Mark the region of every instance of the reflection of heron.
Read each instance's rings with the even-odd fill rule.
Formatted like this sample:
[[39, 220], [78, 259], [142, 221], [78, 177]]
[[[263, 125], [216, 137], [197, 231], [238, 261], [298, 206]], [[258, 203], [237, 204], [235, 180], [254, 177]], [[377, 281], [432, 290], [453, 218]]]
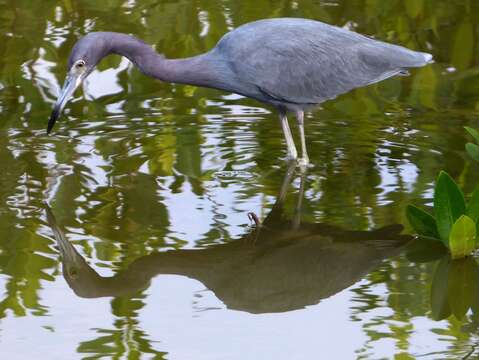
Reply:
[[303, 126], [305, 110], [357, 87], [368, 85], [399, 74], [407, 74], [406, 68], [423, 66], [432, 60], [432, 55], [381, 42], [341, 28], [306, 19], [283, 18], [257, 21], [242, 26], [226, 34], [212, 50], [204, 54], [186, 59], [169, 60], [158, 54], [148, 45], [134, 37], [125, 34], [108, 32], [96, 32], [88, 34], [77, 42], [73, 49], [68, 62], [68, 75], [49, 121], [47, 131], [50, 132], [67, 101], [77, 87], [90, 73], [101, 59], [111, 53], [119, 54], [127, 57], [145, 74], [164, 81], [215, 88], [243, 95], [274, 106], [278, 109], [290, 159], [298, 157], [286, 116], [287, 110], [296, 113], [300, 135], [302, 151], [300, 163], [305, 165], [309, 162], [307, 153]]
[[137, 259], [126, 269], [111, 277], [102, 277], [95, 272], [68, 241], [56, 223], [51, 211], [47, 208], [48, 221], [54, 232], [62, 257], [64, 277], [78, 296], [90, 298], [96, 297], [128, 295], [145, 288], [153, 277], [162, 274], [176, 274], [199, 280], [230, 308], [254, 313], [281, 312], [301, 308], [316, 303], [352, 285], [377, 266], [384, 259], [395, 254], [411, 238], [400, 234], [402, 227], [396, 224], [374, 231], [349, 231], [323, 224], [301, 223], [298, 216], [288, 221], [283, 211], [283, 201], [293, 173], [291, 170], [286, 177], [278, 199], [262, 225], [249, 234], [238, 240], [197, 250], [175, 250], [151, 254]]

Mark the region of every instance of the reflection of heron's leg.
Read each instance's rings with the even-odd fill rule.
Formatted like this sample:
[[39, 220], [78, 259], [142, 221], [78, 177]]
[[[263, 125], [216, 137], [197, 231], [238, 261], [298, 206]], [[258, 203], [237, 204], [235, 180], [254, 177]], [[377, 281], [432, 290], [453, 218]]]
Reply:
[[252, 223], [254, 222], [256, 228], [259, 228], [261, 225], [261, 223], [257, 215], [253, 212], [249, 212], [248, 215], [248, 217]]
[[286, 174], [284, 177], [276, 203], [282, 203], [287, 193], [288, 188], [292, 180], [295, 170], [295, 164], [291, 162], [288, 167]]
[[262, 224], [256, 214], [252, 212], [248, 212], [248, 217], [255, 225], [254, 230], [245, 237], [246, 241], [255, 244], [257, 239], [258, 238], [261, 231]]
[[306, 170], [302, 170], [304, 171], [301, 171], [300, 180], [300, 187], [298, 196], [298, 200], [296, 205], [295, 214], [293, 221], [293, 228], [295, 229], [299, 228], [301, 220], [301, 215], [302, 205], [305, 187], [306, 175]]
[[296, 115], [297, 117], [297, 122], [300, 134], [301, 144], [301, 158], [298, 159], [298, 162], [301, 167], [306, 167], [309, 163], [309, 158], [307, 152], [305, 137], [304, 130], [304, 112], [302, 111], [297, 111]]
[[283, 133], [286, 141], [288, 152], [288, 156], [287, 154], [288, 159], [296, 159], [297, 157], [297, 152], [288, 122], [286, 115], [284, 112], [280, 112], [280, 117]]
[[[290, 185], [294, 174], [296, 169], [296, 164], [293, 162], [289, 162], [287, 170], [284, 176], [282, 184], [278, 195], [274, 205], [273, 206], [272, 212], [282, 211], [283, 202], [287, 194], [288, 188]], [[256, 227], [258, 228], [263, 225], [258, 218], [253, 212], [248, 213], [248, 218], [255, 223]], [[272, 214], [270, 213], [267, 218]]]
[[283, 213], [283, 207], [286, 196], [293, 177], [295, 173], [296, 167], [296, 162], [289, 162], [288, 167], [283, 179], [279, 193], [276, 198], [276, 200], [271, 210], [262, 222], [262, 228], [268, 229], [271, 224], [276, 224], [273, 226], [276, 226], [284, 220]]

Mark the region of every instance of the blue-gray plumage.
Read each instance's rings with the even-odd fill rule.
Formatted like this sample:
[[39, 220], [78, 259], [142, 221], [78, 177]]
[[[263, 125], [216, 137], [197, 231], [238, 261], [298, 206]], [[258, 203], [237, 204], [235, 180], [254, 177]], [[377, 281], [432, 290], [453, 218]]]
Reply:
[[128, 58], [146, 75], [165, 81], [214, 88], [243, 95], [274, 106], [278, 109], [287, 145], [289, 158], [296, 159], [297, 153], [286, 116], [288, 110], [296, 113], [301, 140], [302, 155], [298, 162], [304, 165], [309, 163], [304, 134], [304, 111], [355, 88], [368, 85], [396, 75], [407, 74], [407, 68], [424, 66], [432, 61], [432, 55], [375, 40], [351, 31], [312, 20], [289, 18], [278, 18], [258, 21], [246, 24], [226, 34], [213, 49], [206, 53], [186, 59], [167, 59], [155, 52], [153, 48], [133, 36], [110, 32], [94, 32], [86, 35], [75, 44], [68, 62], [69, 73], [49, 121], [47, 130], [48, 134], [72, 93], [102, 58], [110, 54], [119, 54]]

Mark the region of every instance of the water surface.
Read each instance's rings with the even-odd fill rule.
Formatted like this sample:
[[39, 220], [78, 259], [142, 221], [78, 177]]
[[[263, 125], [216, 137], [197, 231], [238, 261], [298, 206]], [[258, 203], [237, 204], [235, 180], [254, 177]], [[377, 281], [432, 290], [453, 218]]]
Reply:
[[[0, 352], [7, 359], [139, 358], [172, 359], [309, 359], [458, 358], [478, 355], [479, 296], [474, 286], [477, 266], [473, 259], [461, 264], [450, 263], [440, 252], [408, 243], [410, 230], [403, 212], [408, 203], [430, 205], [437, 172], [447, 170], [469, 194], [479, 182], [479, 166], [469, 159], [463, 148], [468, 138], [462, 126], [479, 127], [479, 3], [475, 1], [416, 0], [412, 1], [306, 1], [228, 0], [11, 2], [0, 1]], [[169, 57], [188, 57], [210, 49], [225, 32], [251, 20], [282, 16], [306, 17], [330, 23], [435, 55], [436, 64], [412, 71], [410, 77], [399, 77], [340, 96], [307, 116], [306, 127], [310, 157], [315, 166], [303, 175], [287, 167], [285, 146], [276, 113], [258, 102], [215, 90], [161, 83], [142, 75], [127, 60], [113, 55], [103, 61], [70, 103], [51, 137], [45, 133], [47, 119], [64, 78], [68, 54], [75, 41], [86, 32], [106, 30], [133, 33]], [[255, 229], [247, 215], [252, 211], [264, 225]], [[66, 236], [64, 243], [54, 237], [51, 225]], [[47, 222], [45, 200], [50, 204], [54, 222]], [[466, 284], [458, 290], [451, 283]]]

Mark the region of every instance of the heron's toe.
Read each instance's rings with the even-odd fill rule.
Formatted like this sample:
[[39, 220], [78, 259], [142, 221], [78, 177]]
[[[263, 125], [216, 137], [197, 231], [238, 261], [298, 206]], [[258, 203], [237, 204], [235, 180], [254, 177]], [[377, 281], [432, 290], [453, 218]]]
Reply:
[[293, 153], [288, 153], [286, 157], [286, 160], [289, 161], [296, 161], [298, 158], [297, 154]]
[[302, 168], [306, 168], [310, 166], [309, 158], [305, 157], [302, 157], [297, 159], [298, 166]]

